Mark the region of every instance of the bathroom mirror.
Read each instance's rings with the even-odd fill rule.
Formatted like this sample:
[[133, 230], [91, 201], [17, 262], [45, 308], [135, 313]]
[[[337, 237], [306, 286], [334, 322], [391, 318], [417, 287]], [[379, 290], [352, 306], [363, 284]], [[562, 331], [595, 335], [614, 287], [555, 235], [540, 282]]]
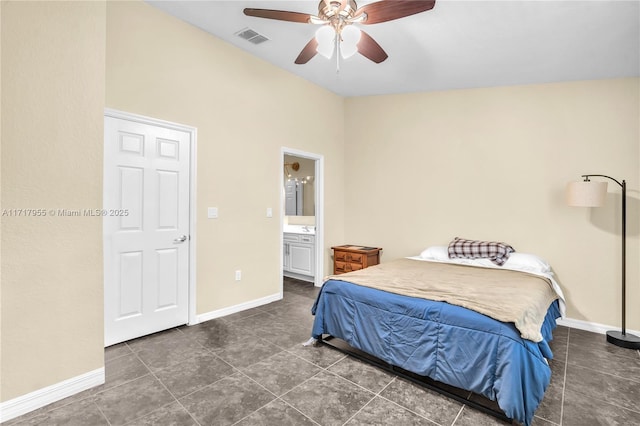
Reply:
[[315, 216], [315, 195], [314, 184], [315, 164], [315, 160], [288, 155], [284, 155], [284, 171], [285, 207], [285, 216]]

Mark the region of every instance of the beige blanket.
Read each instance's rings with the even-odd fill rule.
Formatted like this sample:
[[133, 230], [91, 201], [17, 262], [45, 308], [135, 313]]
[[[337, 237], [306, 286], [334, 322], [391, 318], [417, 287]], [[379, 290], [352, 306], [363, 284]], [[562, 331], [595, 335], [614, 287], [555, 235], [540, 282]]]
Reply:
[[545, 316], [550, 305], [558, 296], [552, 288], [550, 281], [542, 277], [517, 271], [459, 265], [407, 259], [400, 259], [361, 270], [339, 275], [330, 275], [327, 279], [341, 280], [393, 293], [438, 301], [442, 301], [478, 312], [500, 321], [514, 323], [523, 338], [538, 342], [542, 340], [541, 329]]

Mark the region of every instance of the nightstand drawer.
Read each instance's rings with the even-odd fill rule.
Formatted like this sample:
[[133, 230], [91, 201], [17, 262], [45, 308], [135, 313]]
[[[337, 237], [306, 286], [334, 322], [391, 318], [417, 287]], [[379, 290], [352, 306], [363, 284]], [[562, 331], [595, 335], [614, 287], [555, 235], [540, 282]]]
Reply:
[[379, 264], [379, 259], [381, 248], [349, 245], [331, 247], [333, 248], [334, 254], [334, 274], [340, 274], [355, 271]]
[[364, 257], [361, 253], [353, 253], [339, 250], [335, 250], [335, 260], [343, 262], [358, 263], [362, 265]]
[[333, 273], [342, 273], [354, 271], [358, 270], [363, 269], [363, 265], [362, 264], [354, 263], [343, 262], [336, 260], [334, 264], [335, 268], [335, 272]]

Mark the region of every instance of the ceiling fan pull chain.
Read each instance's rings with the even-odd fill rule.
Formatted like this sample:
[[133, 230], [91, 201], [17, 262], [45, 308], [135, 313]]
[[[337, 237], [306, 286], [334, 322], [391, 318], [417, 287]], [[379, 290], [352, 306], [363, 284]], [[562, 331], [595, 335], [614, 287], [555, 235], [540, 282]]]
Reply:
[[337, 32], [336, 35], [335, 39], [336, 47], [335, 51], [336, 55], [336, 72], [338, 75], [339, 71], [340, 67], [339, 68], [340, 49], [340, 39], [339, 41], [340, 36]]

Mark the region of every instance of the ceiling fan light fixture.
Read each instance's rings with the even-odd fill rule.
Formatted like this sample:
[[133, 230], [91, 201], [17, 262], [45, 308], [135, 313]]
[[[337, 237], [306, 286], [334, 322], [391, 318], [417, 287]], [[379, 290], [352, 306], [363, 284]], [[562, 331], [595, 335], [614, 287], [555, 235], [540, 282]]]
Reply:
[[317, 49], [316, 47], [317, 52], [328, 59], [332, 57], [334, 48], [334, 42], [336, 33], [332, 27], [328, 25], [326, 25], [319, 28], [316, 32], [316, 40], [318, 44]]
[[342, 29], [341, 36], [340, 51], [343, 58], [346, 59], [352, 56], [358, 52], [358, 43], [361, 37], [361, 31], [356, 27], [352, 25], [347, 25]]

